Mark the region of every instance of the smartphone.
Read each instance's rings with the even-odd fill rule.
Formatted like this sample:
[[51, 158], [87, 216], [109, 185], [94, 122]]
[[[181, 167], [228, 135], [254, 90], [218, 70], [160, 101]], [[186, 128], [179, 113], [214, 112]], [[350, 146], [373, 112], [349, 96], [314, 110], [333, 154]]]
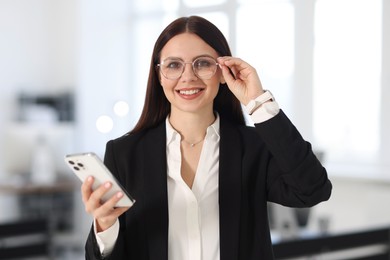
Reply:
[[125, 195], [118, 202], [115, 207], [131, 207], [135, 202], [135, 201], [122, 186], [117, 180], [114, 176], [104, 164], [102, 160], [93, 152], [87, 152], [89, 153], [69, 154], [65, 156], [65, 162], [69, 167], [83, 183], [89, 175], [94, 177], [94, 182], [92, 188], [94, 190], [104, 183], [108, 181], [112, 184], [111, 189], [103, 196], [102, 201], [103, 203], [109, 199], [113, 196], [120, 191]]

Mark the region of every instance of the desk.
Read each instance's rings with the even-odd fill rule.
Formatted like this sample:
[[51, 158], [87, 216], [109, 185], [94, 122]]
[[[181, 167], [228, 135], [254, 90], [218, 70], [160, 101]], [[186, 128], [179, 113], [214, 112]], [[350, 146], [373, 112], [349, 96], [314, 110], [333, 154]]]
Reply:
[[17, 208], [16, 212], [12, 214], [5, 219], [1, 219], [0, 222], [11, 221], [21, 221], [19, 222], [40, 220], [44, 219], [48, 221], [49, 228], [51, 235], [51, 239], [50, 243], [52, 252], [57, 256], [71, 252], [75, 250], [81, 251], [81, 246], [77, 249], [74, 245], [78, 245], [76, 234], [75, 222], [78, 218], [75, 210], [76, 200], [75, 196], [80, 187], [79, 179], [60, 179], [56, 182], [48, 185], [12, 180], [4, 181], [0, 182], [0, 196], [8, 198], [7, 208], [10, 207]]
[[38, 193], [43, 194], [47, 194], [61, 192], [71, 192], [75, 190], [76, 186], [74, 182], [69, 180], [61, 180], [55, 183], [46, 185], [42, 184], [37, 184], [28, 182], [17, 184], [8, 183], [4, 183], [0, 184], [0, 193], [19, 195], [24, 194], [34, 194]]
[[47, 218], [54, 232], [71, 230], [73, 223], [73, 212], [74, 206], [73, 197], [75, 190], [80, 187], [74, 181], [68, 180], [59, 180], [52, 184], [37, 184], [28, 182], [10, 183], [12, 182], [0, 184], [0, 195], [2, 194], [15, 197], [19, 213], [18, 219], [36, 219]]

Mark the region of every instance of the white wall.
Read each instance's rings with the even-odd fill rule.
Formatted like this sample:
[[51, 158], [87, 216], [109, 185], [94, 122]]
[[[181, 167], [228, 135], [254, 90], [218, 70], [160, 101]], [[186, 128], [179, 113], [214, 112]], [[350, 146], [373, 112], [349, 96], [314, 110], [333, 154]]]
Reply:
[[[79, 34], [80, 25], [78, 0], [0, 0], [0, 125], [0, 182], [7, 181], [13, 176], [5, 171], [5, 153], [9, 154], [12, 147], [5, 146], [5, 132], [12, 131], [11, 127], [17, 116], [17, 107], [16, 100], [19, 93], [24, 92], [35, 94], [55, 94], [67, 91], [74, 91], [78, 83], [78, 68]], [[0, 220], [15, 219], [18, 213], [17, 201], [14, 194], [0, 193], [0, 208], [5, 209], [0, 211]], [[77, 213], [79, 216], [81, 210], [77, 209]], [[16, 164], [18, 160], [14, 160]]]
[[[82, 0], [80, 7], [81, 18], [80, 25], [80, 37], [79, 70], [80, 74], [79, 81], [79, 86], [76, 91], [77, 99], [78, 137], [79, 148], [83, 151], [93, 151], [102, 157], [105, 147], [105, 143], [110, 139], [120, 136], [130, 129], [130, 121], [130, 117], [118, 118], [114, 116], [113, 107], [116, 101], [123, 100], [127, 102], [131, 105], [136, 96], [132, 95], [132, 91], [136, 88], [131, 78], [130, 67], [131, 59], [130, 50], [132, 49], [130, 35], [131, 26], [130, 17], [130, 1], [122, 0], [113, 0], [109, 2], [100, 0]], [[114, 129], [109, 133], [105, 134], [99, 132], [95, 126], [97, 118], [103, 115], [111, 116], [114, 121]]]
[[0, 27], [1, 31], [0, 52], [1, 57], [0, 62], [1, 75], [0, 80], [0, 88], [3, 90], [8, 89], [12, 94], [21, 89], [60, 90], [75, 86], [76, 82], [78, 31], [79, 27], [79, 20], [76, 0], [70, 0], [66, 1], [58, 0], [0, 0]]
[[[6, 126], [17, 117], [16, 100], [17, 96], [21, 91], [31, 93], [55, 93], [74, 89], [77, 84], [77, 65], [79, 17], [77, 0], [0, 0], [0, 90], [1, 94], [0, 99], [0, 144], [4, 142], [3, 137]], [[0, 175], [4, 160], [3, 152], [4, 147], [0, 146]]]

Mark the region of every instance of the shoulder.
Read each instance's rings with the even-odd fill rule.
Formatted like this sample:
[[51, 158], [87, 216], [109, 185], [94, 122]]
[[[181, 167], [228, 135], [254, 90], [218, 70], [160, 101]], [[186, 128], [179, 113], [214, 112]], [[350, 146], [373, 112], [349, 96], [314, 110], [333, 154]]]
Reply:
[[157, 138], [164, 138], [165, 141], [165, 122], [164, 122], [157, 126], [157, 127], [144, 130], [141, 131], [136, 133], [128, 133], [115, 139], [113, 139], [107, 142], [107, 147], [111, 147], [116, 150], [116, 149], [120, 149], [119, 150], [133, 147], [142, 146], [150, 142], [150, 140]]
[[135, 167], [142, 158], [146, 155], [152, 152], [158, 148], [155, 147], [162, 147], [166, 140], [164, 131], [165, 127], [158, 126], [158, 127], [134, 133], [127, 134], [112, 140], [108, 141], [106, 145], [104, 161], [106, 165], [110, 170], [114, 172], [119, 172], [120, 167], [126, 167], [129, 165], [133, 165]]
[[262, 143], [262, 139], [261, 137], [254, 126], [247, 125], [235, 124], [223, 118], [221, 118], [221, 122], [220, 129], [221, 138], [230, 140], [237, 139], [238, 139], [245, 143]]

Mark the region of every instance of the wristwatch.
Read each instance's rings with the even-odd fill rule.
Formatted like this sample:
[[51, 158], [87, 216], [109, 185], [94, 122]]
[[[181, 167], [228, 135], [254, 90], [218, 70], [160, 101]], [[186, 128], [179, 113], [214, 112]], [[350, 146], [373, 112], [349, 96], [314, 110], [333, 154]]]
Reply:
[[248, 111], [249, 115], [252, 115], [255, 110], [261, 106], [261, 105], [270, 100], [275, 100], [272, 94], [269, 90], [265, 90], [265, 92], [256, 98], [257, 99], [252, 100], [245, 106], [247, 111]]

